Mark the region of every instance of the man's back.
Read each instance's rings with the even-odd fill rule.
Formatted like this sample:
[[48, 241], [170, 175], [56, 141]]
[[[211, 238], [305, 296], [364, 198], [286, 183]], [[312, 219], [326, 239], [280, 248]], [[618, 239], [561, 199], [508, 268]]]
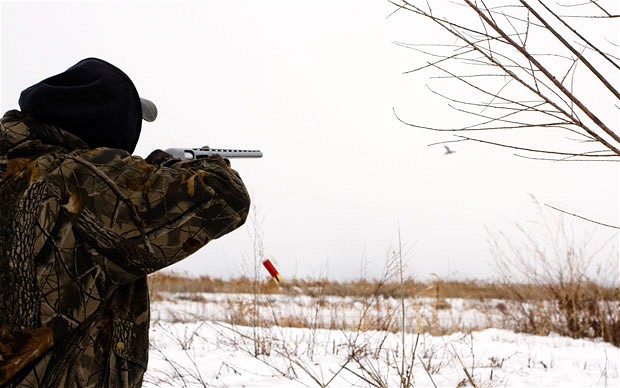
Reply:
[[59, 128], [42, 123], [21, 112], [11, 111], [3, 117], [0, 139], [0, 384], [49, 387], [64, 386], [139, 386], [147, 363], [149, 311], [146, 275], [184, 258], [210, 241], [238, 228], [246, 219], [249, 206], [249, 196], [239, 176], [221, 159], [174, 163], [170, 168], [151, 164], [122, 150], [107, 148], [91, 149], [79, 138]]

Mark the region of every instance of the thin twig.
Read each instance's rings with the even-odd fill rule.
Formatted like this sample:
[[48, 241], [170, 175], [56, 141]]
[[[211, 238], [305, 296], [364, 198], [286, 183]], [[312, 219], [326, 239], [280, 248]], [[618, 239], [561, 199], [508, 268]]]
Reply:
[[470, 383], [474, 388], [478, 388], [478, 387], [474, 381], [473, 378], [467, 369], [459, 355], [456, 350], [453, 344], [451, 344], [451, 346], [458, 360]]
[[567, 211], [558, 208], [548, 204], [544, 205], [562, 213], [570, 215], [584, 220], [590, 222], [607, 227], [615, 229], [620, 229], [620, 227], [596, 221]]
[[[583, 154], [562, 152], [521, 147], [505, 144], [478, 139], [457, 135], [453, 135], [466, 140], [473, 141], [496, 146], [518, 150], [539, 153], [543, 153], [548, 154], [569, 156], [574, 157], [580, 157], [585, 155]], [[587, 155], [590, 157], [598, 157], [605, 158], [618, 157], [618, 155], [612, 154], [605, 154], [601, 155]]]

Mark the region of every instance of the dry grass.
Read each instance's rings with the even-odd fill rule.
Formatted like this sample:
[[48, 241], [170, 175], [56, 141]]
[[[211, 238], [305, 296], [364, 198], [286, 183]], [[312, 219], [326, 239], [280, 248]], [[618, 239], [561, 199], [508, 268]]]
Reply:
[[[228, 280], [207, 277], [191, 278], [176, 274], [158, 273], [149, 277], [152, 300], [170, 299], [168, 294], [174, 294], [173, 298], [202, 303], [208, 300], [207, 293], [230, 294], [225, 302], [226, 322], [237, 325], [266, 327], [272, 326], [316, 328], [362, 331], [375, 330], [395, 333], [401, 330], [397, 301], [402, 296], [406, 302], [408, 332], [442, 334], [483, 329], [489, 327], [503, 328], [545, 336], [551, 332], [578, 338], [598, 337], [616, 345], [620, 344], [620, 290], [616, 287], [607, 287], [595, 283], [579, 284], [575, 283], [519, 284], [466, 281], [447, 281], [437, 280], [428, 283], [405, 280], [402, 285], [394, 282], [359, 280], [347, 282], [296, 279], [277, 285], [271, 281], [256, 282], [246, 277]], [[452, 305], [455, 299], [462, 299], [469, 308], [479, 311], [486, 319], [473, 325], [462, 318]], [[310, 299], [305, 308], [306, 313], [301, 313], [302, 307], [282, 306], [275, 295], [302, 296]], [[357, 318], [349, 321], [343, 314], [344, 310], [356, 312]]]
[[529, 290], [524, 284], [519, 287], [509, 284], [504, 284], [501, 288], [507, 297], [517, 302], [514, 309], [505, 309], [504, 315], [514, 323], [514, 330], [539, 335], [547, 335], [552, 332], [575, 338], [600, 338], [615, 345], [620, 347], [620, 330], [619, 293], [618, 288], [613, 289], [590, 282], [571, 282], [569, 283], [550, 283], [543, 286], [537, 285], [536, 290]]
[[[308, 279], [294, 279], [283, 282], [279, 287], [267, 279], [259, 284], [261, 294], [305, 295], [312, 296], [322, 295], [368, 297], [374, 295], [397, 298], [402, 295], [406, 298], [434, 298], [439, 299], [458, 298], [483, 300], [494, 299], [517, 300], [547, 300], [560, 297], [563, 290], [575, 290], [575, 295], [588, 293], [596, 296], [596, 300], [605, 301], [620, 301], [620, 288], [600, 285], [595, 283], [585, 284], [565, 284], [559, 287], [552, 284], [538, 284], [518, 283], [508, 284], [470, 280], [437, 280], [430, 282], [420, 282], [410, 279], [404, 281], [402, 289], [398, 282], [383, 282], [360, 279], [346, 282], [323, 279], [318, 280]], [[254, 279], [243, 277], [228, 280], [213, 278], [206, 276], [191, 278], [179, 274], [160, 272], [149, 276], [149, 284], [153, 298], [157, 301], [158, 293], [164, 292], [189, 294], [194, 293], [210, 293], [253, 294], [256, 286]]]

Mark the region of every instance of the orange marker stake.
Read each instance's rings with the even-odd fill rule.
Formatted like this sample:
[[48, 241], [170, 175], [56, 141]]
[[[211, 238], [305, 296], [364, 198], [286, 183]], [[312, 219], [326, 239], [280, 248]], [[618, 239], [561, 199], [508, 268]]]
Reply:
[[282, 280], [282, 279], [278, 271], [269, 259], [266, 259], [263, 261], [263, 265], [272, 277], [277, 284], [279, 284]]

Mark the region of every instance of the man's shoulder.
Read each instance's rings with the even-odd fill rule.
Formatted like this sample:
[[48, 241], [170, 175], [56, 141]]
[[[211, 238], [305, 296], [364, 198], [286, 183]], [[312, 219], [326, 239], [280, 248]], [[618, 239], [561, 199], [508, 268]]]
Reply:
[[128, 189], [128, 185], [134, 190], [138, 182], [141, 186], [156, 172], [157, 167], [148, 163], [140, 157], [121, 149], [100, 147], [99, 148], [76, 150], [60, 156], [60, 168], [55, 171], [55, 176], [63, 182], [71, 181], [78, 185], [85, 184], [84, 188], [93, 192], [99, 192], [97, 187], [113, 187], [117, 190], [124, 191]]

